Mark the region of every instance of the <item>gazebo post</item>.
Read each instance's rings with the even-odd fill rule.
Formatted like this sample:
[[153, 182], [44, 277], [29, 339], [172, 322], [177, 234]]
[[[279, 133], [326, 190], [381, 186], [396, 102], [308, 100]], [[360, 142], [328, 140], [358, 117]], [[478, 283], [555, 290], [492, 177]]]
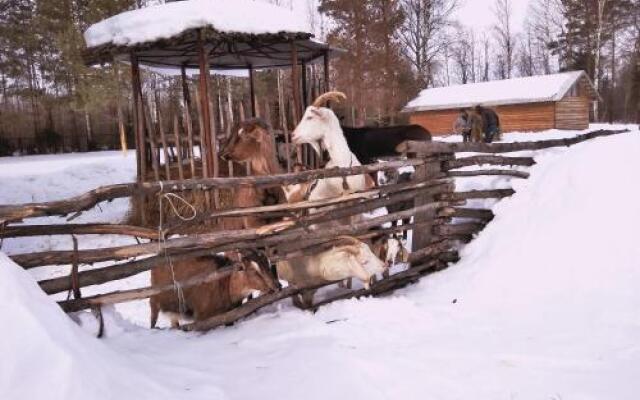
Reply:
[[[144, 129], [144, 113], [141, 95], [141, 85], [139, 63], [137, 57], [131, 53], [131, 58], [133, 110], [133, 115], [135, 131], [136, 152], [137, 174], [137, 179], [138, 183], [144, 182], [146, 178], [146, 147]], [[146, 212], [147, 198], [145, 194], [139, 194], [139, 202], [141, 221], [140, 221], [143, 226], [147, 224], [147, 216]]]
[[251, 103], [251, 107], [252, 117], [257, 117], [256, 97], [255, 92], [254, 69], [250, 64], [249, 69], [250, 93]]
[[207, 169], [205, 172], [205, 177], [214, 177], [214, 173], [217, 169], [215, 165], [217, 158], [215, 148], [215, 142], [212, 137], [211, 120], [209, 101], [209, 86], [208, 81], [209, 77], [208, 58], [204, 43], [204, 32], [200, 30], [198, 38], [198, 48], [200, 76], [199, 77], [200, 101], [203, 124], [203, 129], [201, 141], [204, 145], [204, 156], [207, 161]]
[[297, 48], [294, 40], [291, 43], [292, 68], [291, 73], [294, 109], [294, 121], [296, 125], [297, 125], [301, 116], [301, 111], [300, 90], [299, 83], [300, 81], [298, 67], [299, 62]]
[[[301, 118], [301, 107], [299, 82], [298, 65], [298, 54], [296, 45], [294, 40], [291, 43], [291, 56], [292, 60], [291, 65], [291, 74], [293, 97], [293, 112], [294, 126], [297, 126]], [[295, 148], [297, 148], [297, 162], [301, 164], [303, 163], [303, 154], [302, 154], [304, 150], [303, 146], [299, 145]]]
[[307, 108], [309, 104], [308, 93], [307, 71], [307, 66], [305, 62], [303, 62], [302, 65], [302, 101], [303, 109]]
[[330, 79], [330, 65], [329, 52], [325, 51], [323, 56], [324, 66], [324, 86], [325, 92], [329, 92], [331, 90]]
[[133, 116], [135, 132], [136, 153], [137, 173], [137, 179], [139, 183], [145, 181], [146, 173], [146, 144], [144, 140], [144, 130], [143, 115], [141, 111], [142, 102], [140, 98], [141, 88], [139, 64], [137, 57], [133, 54], [131, 54], [131, 70], [132, 80], [133, 102]]
[[185, 130], [187, 133], [189, 149], [188, 148], [187, 155], [189, 158], [191, 173], [191, 178], [196, 179], [195, 156], [194, 146], [193, 129], [191, 114], [192, 107], [191, 102], [191, 98], [187, 80], [186, 67], [183, 65], [181, 69], [182, 87], [184, 103], [184, 118]]

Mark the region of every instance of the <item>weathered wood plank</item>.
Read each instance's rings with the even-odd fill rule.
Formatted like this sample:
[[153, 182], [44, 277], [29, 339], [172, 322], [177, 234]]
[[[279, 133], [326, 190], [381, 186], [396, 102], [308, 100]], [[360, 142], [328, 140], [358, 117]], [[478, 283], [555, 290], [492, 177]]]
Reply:
[[422, 142], [410, 141], [400, 144], [397, 149], [400, 152], [420, 152], [425, 154], [429, 154], [447, 152], [468, 152], [491, 153], [504, 153], [522, 151], [539, 150], [554, 147], [565, 147], [570, 146], [599, 137], [605, 137], [630, 132], [627, 130], [597, 130], [571, 138], [567, 138], [536, 141], [505, 143], [494, 143], [490, 144], [482, 143], [449, 143], [433, 141], [434, 142]]
[[154, 240], [158, 239], [159, 235], [157, 230], [140, 227], [126, 225], [106, 224], [66, 224], [62, 225], [33, 225], [7, 226], [0, 229], [0, 238], [11, 238], [41, 236], [68, 235], [122, 235]]
[[460, 168], [477, 165], [498, 165], [505, 166], [503, 165], [518, 166], [530, 166], [535, 165], [535, 160], [530, 157], [510, 157], [487, 155], [482, 155], [478, 156], [474, 156], [459, 158], [455, 160], [446, 162], [444, 164], [444, 168], [448, 170]]
[[272, 246], [298, 240], [304, 234], [308, 239], [331, 238], [342, 235], [352, 235], [364, 232], [371, 228], [393, 221], [410, 217], [426, 210], [435, 210], [448, 206], [448, 202], [438, 201], [416, 208], [362, 221], [351, 225], [333, 227], [325, 230], [310, 232], [304, 228], [286, 229], [277, 234], [273, 231], [282, 228], [281, 223], [254, 229], [248, 229], [232, 231], [222, 231], [191, 237], [185, 237], [169, 239], [160, 243], [147, 243], [135, 245], [83, 250], [76, 253], [72, 251], [52, 251], [14, 255], [10, 258], [19, 265], [27, 269], [50, 265], [66, 265], [71, 263], [72, 257], [78, 256], [78, 262], [83, 264], [126, 259], [136, 257], [161, 254], [166, 251], [168, 255], [178, 251], [201, 248], [215, 249], [221, 251]]
[[0, 205], [0, 224], [12, 221], [18, 221], [28, 218], [47, 216], [63, 216], [87, 210], [102, 202], [131, 196], [135, 194], [155, 195], [161, 192], [177, 192], [195, 190], [206, 190], [226, 188], [235, 188], [244, 186], [271, 187], [309, 182], [317, 179], [373, 173], [380, 171], [400, 168], [406, 166], [416, 166], [424, 164], [424, 160], [405, 160], [347, 168], [338, 168], [306, 171], [298, 173], [267, 176], [197, 179], [182, 181], [148, 182], [123, 184], [104, 186], [68, 199], [49, 202], [8, 205]]
[[448, 171], [446, 176], [453, 177], [465, 177], [488, 176], [508, 176], [516, 178], [527, 179], [531, 175], [527, 172], [514, 170], [495, 169], [493, 170], [487, 170], [465, 171]]

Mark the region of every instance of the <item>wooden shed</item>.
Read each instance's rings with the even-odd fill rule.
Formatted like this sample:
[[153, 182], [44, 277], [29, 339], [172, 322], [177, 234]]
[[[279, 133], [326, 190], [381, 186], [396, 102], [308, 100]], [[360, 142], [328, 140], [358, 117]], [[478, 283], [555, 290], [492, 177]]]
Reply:
[[590, 106], [598, 96], [590, 79], [584, 71], [571, 71], [557, 74], [520, 78], [428, 89], [422, 91], [417, 98], [408, 103], [403, 112], [410, 114], [410, 122], [424, 127], [435, 135], [452, 134], [453, 124], [461, 109], [482, 105], [496, 110], [500, 117], [503, 131], [538, 131], [550, 129], [559, 129], [576, 130], [587, 129], [589, 124]]

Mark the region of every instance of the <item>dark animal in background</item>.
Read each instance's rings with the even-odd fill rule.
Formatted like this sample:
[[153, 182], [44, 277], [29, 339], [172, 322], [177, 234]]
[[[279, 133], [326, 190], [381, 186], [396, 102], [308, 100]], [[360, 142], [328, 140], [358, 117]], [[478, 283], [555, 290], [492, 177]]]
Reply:
[[491, 109], [483, 107], [479, 105], [475, 107], [475, 111], [482, 119], [483, 123], [484, 141], [487, 143], [491, 143], [495, 139], [500, 138], [500, 132], [501, 130], [499, 117], [495, 111]]
[[396, 151], [396, 147], [403, 142], [408, 140], [419, 141], [431, 141], [431, 133], [420, 125], [408, 125], [406, 126], [380, 127], [366, 127], [358, 128], [342, 126], [343, 132], [348, 144], [349, 148], [363, 165], [375, 163], [380, 158], [399, 155]]

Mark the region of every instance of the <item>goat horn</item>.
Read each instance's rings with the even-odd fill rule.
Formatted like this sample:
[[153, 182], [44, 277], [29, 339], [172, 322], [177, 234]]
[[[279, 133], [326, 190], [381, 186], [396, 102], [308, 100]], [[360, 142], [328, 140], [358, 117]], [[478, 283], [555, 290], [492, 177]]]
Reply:
[[347, 96], [343, 92], [334, 91], [323, 94], [316, 99], [312, 105], [314, 107], [321, 107], [325, 106], [328, 101], [332, 101], [340, 102], [347, 99]]

